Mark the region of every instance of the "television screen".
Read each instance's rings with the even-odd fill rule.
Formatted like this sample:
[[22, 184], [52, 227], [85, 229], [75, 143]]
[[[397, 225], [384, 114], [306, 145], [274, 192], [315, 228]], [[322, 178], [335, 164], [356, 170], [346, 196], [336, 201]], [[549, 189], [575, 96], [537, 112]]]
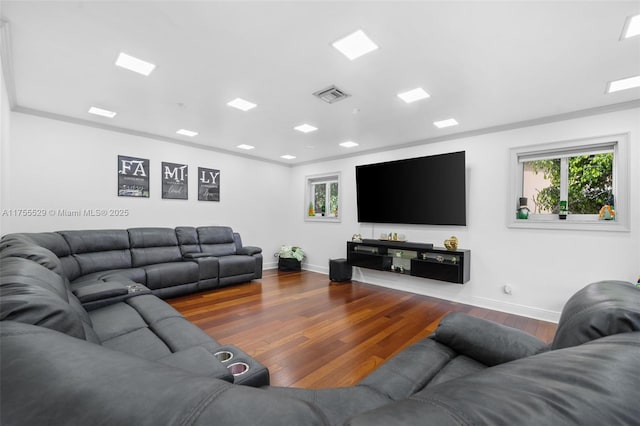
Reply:
[[466, 225], [465, 151], [372, 164], [356, 166], [356, 182], [358, 222], [377, 223], [446, 225]]

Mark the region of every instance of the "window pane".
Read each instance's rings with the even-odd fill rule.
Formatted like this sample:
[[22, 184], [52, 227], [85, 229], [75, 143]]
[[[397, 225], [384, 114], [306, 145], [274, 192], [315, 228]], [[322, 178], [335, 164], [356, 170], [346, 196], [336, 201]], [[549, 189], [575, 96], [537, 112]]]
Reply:
[[326, 183], [321, 183], [319, 184], [314, 184], [314, 209], [316, 213], [325, 213], [326, 199]]
[[529, 161], [523, 163], [523, 197], [526, 197], [528, 201], [527, 206], [532, 214], [557, 214], [560, 198], [560, 159]]
[[338, 212], [338, 184], [337, 182], [333, 182], [331, 183], [330, 184], [330, 202], [329, 204], [330, 208], [330, 212], [333, 216], [337, 216]]
[[569, 158], [569, 186], [568, 203], [569, 211], [573, 214], [597, 214], [603, 205], [609, 204], [611, 195], [613, 190], [613, 153], [604, 153], [606, 154], [583, 155]]

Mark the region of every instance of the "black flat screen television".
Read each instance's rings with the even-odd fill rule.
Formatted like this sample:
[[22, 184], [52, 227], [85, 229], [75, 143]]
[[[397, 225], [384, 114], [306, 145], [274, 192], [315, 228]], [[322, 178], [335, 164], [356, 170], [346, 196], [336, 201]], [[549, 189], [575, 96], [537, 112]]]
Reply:
[[465, 151], [356, 166], [356, 181], [358, 222], [369, 223], [419, 224], [466, 226], [466, 202]]

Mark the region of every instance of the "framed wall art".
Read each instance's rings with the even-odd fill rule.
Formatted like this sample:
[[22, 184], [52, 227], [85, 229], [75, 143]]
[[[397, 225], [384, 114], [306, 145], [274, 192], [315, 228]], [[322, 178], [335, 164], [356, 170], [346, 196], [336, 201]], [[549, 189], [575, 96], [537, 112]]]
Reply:
[[220, 201], [220, 170], [198, 167], [198, 201]]
[[162, 162], [162, 199], [173, 199], [188, 200], [188, 165], [166, 162]]
[[135, 197], [149, 197], [149, 159], [140, 158], [118, 155], [118, 196]]

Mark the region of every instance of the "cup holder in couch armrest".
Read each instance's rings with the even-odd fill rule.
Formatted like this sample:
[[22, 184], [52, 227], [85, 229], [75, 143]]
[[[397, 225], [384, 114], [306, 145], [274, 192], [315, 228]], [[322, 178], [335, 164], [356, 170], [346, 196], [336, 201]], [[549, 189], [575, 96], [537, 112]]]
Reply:
[[225, 363], [231, 360], [234, 356], [232, 352], [226, 350], [217, 351], [214, 355], [220, 362]]
[[232, 375], [234, 384], [256, 387], [268, 386], [270, 383], [269, 369], [234, 345], [225, 345], [216, 348], [214, 354], [217, 361], [226, 368], [228, 372]]
[[138, 283], [133, 284], [127, 285], [128, 294], [142, 294], [151, 293], [150, 289], [143, 285]]
[[228, 368], [229, 372], [235, 377], [240, 376], [246, 373], [250, 370], [250, 368], [248, 364], [243, 362], [234, 362], [236, 363], [229, 364], [227, 368]]

